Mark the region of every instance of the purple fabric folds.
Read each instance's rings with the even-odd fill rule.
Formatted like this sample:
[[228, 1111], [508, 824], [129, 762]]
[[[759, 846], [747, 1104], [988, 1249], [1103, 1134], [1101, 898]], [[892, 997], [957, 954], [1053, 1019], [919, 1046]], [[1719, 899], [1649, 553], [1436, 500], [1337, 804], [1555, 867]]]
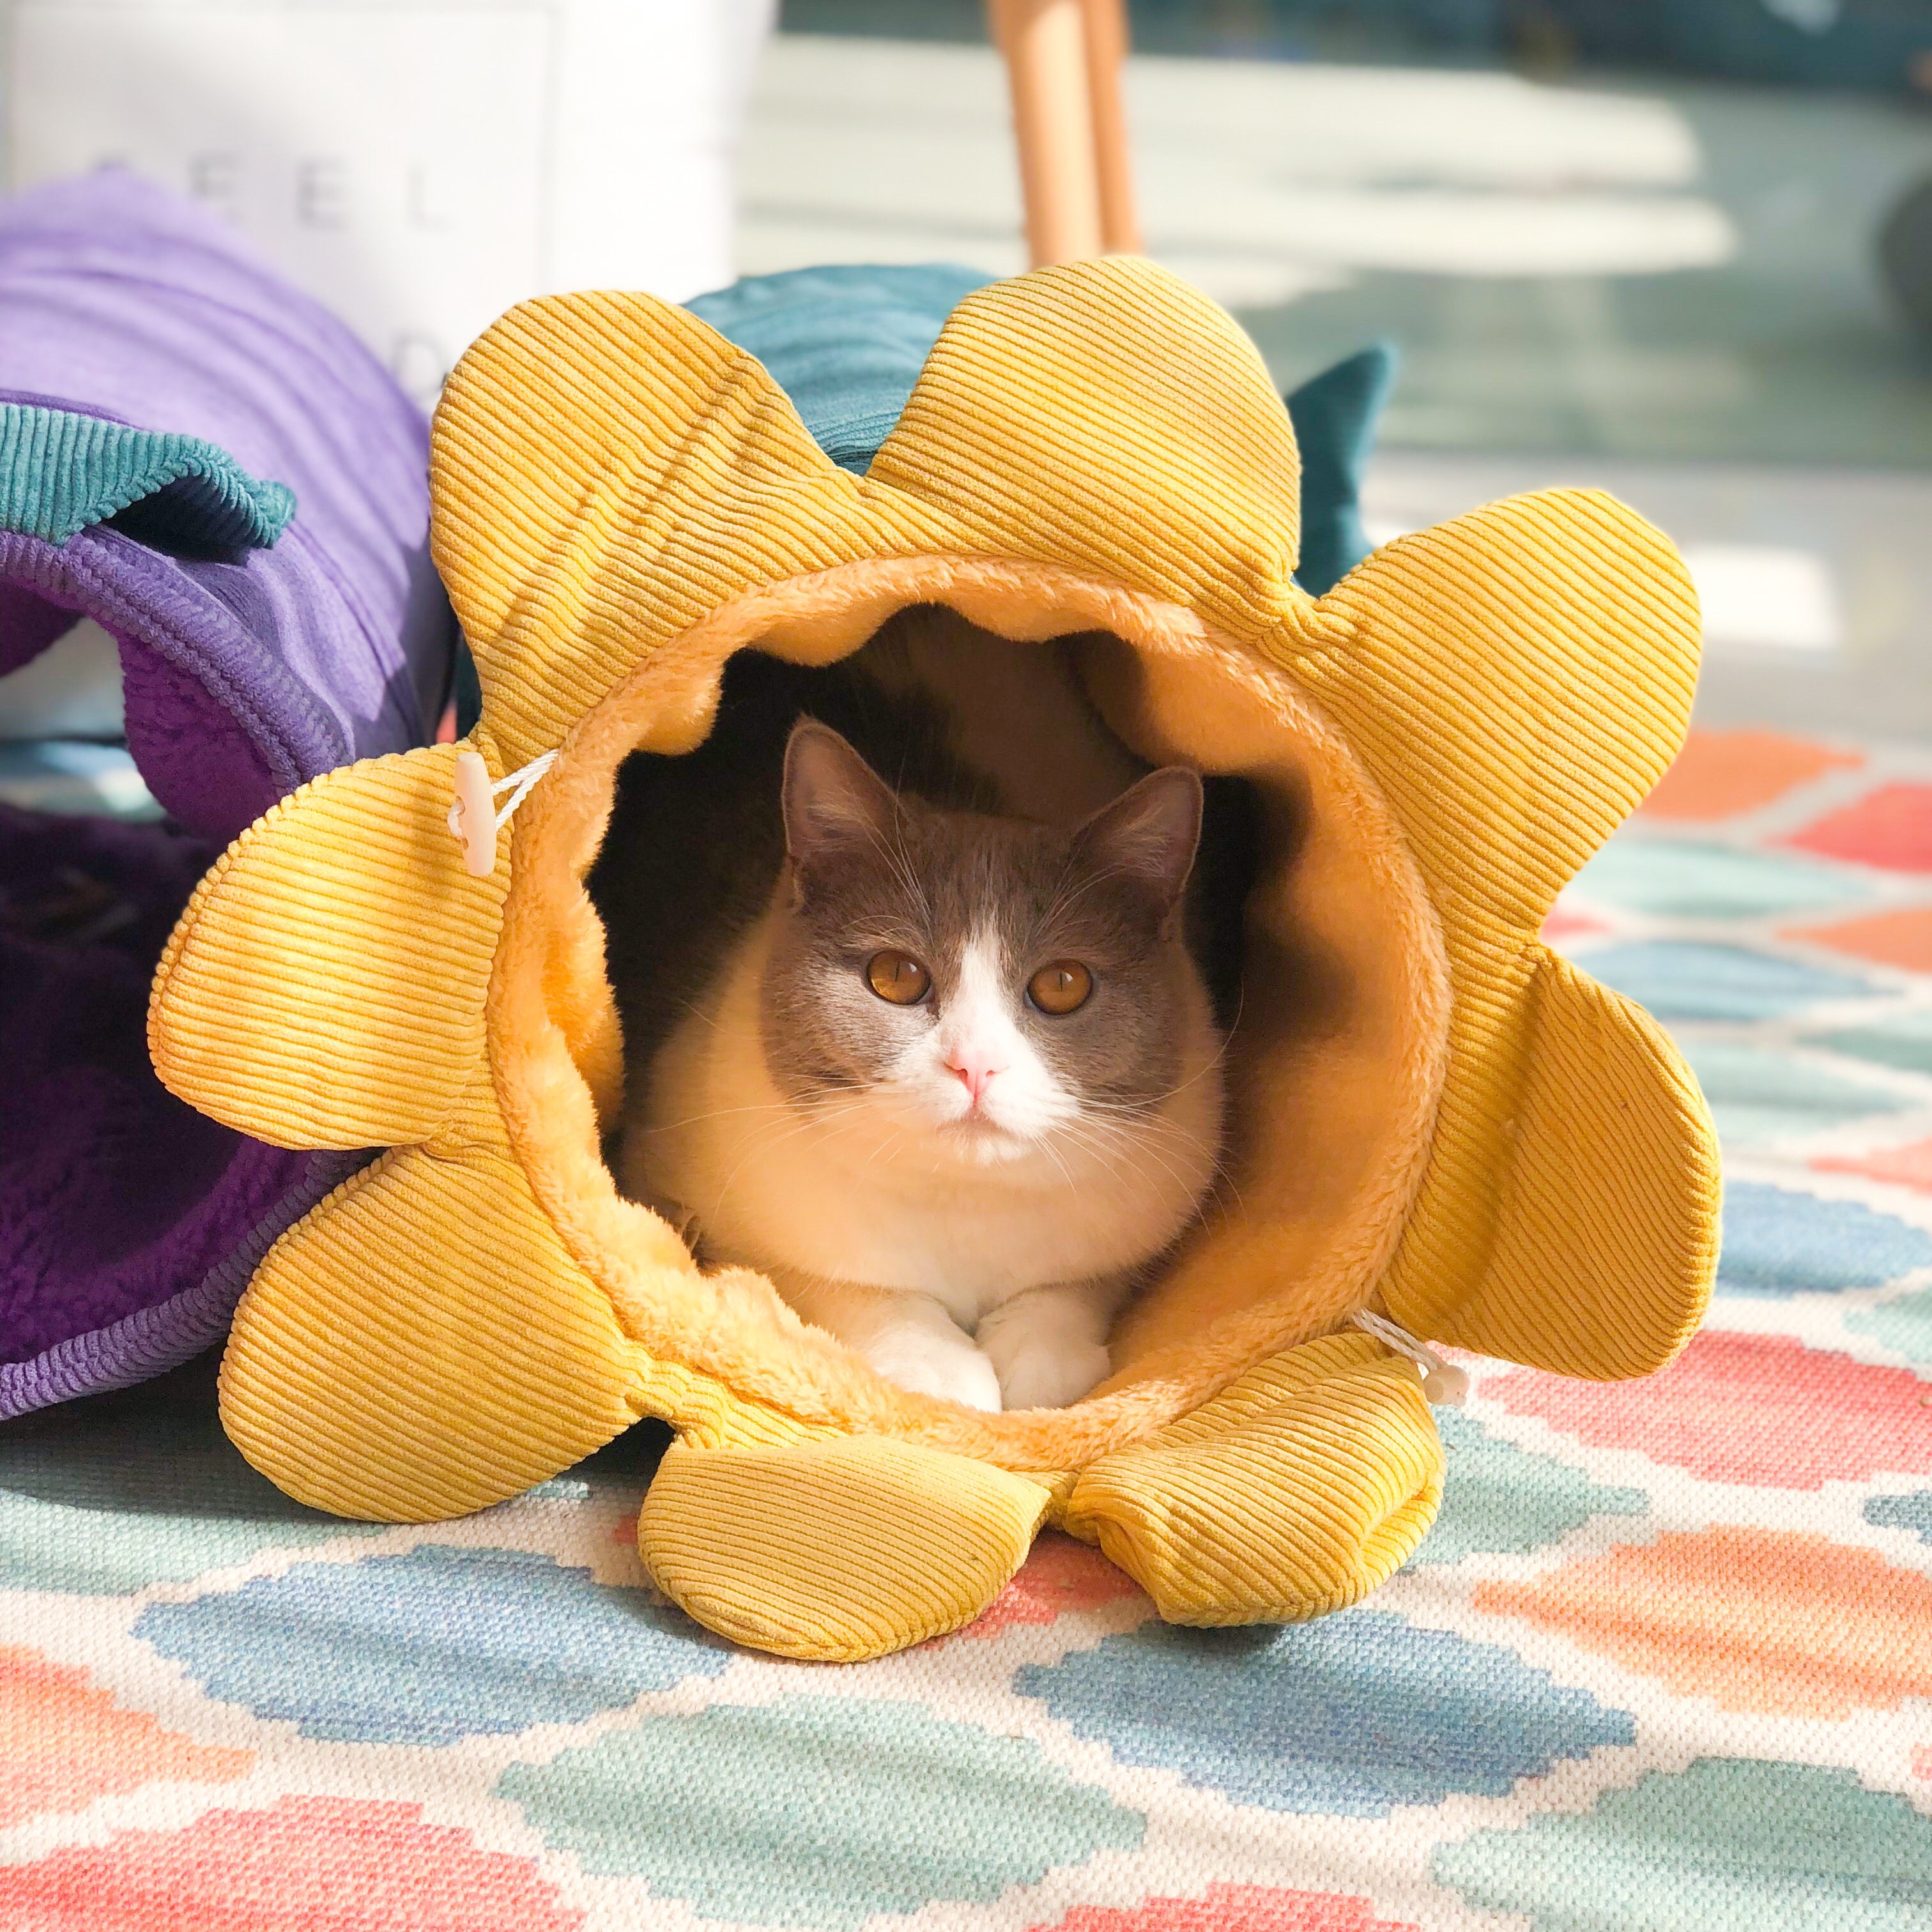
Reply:
[[146, 1057], [146, 997], [158, 950], [197, 877], [226, 843], [286, 791], [338, 765], [429, 741], [449, 688], [454, 627], [427, 554], [427, 423], [346, 327], [264, 264], [212, 216], [128, 174], [111, 171], [0, 202], [0, 398], [206, 439], [254, 476], [293, 489], [296, 517], [272, 547], [236, 551], [140, 541], [136, 520], [119, 515], [58, 544], [0, 529], [0, 673], [28, 662], [85, 614], [112, 634], [121, 649], [129, 747], [170, 823], [144, 826], [0, 809], [0, 1417], [159, 1372], [218, 1339], [253, 1266], [274, 1237], [356, 1167], [361, 1156], [290, 1153], [249, 1140], [199, 1116], [162, 1090]]

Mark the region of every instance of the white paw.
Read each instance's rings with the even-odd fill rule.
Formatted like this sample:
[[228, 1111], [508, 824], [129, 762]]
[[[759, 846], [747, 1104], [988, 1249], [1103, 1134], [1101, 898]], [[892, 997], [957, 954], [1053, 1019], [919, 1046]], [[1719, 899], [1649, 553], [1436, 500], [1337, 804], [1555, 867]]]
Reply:
[[1078, 1400], [1111, 1372], [1111, 1360], [1105, 1346], [1004, 1331], [994, 1335], [986, 1344], [1006, 1410], [1064, 1407]]
[[1000, 1383], [991, 1360], [962, 1333], [952, 1338], [922, 1329], [906, 1328], [875, 1336], [862, 1350], [866, 1359], [884, 1378], [906, 1390], [954, 1401], [974, 1409], [997, 1412], [1002, 1406]]

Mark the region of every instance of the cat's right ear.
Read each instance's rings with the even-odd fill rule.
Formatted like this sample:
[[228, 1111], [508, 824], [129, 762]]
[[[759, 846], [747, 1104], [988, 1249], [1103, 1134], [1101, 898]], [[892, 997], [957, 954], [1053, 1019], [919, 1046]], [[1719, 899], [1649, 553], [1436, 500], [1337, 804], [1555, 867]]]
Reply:
[[1162, 913], [1170, 912], [1180, 900], [1196, 857], [1204, 810], [1203, 788], [1198, 775], [1185, 767], [1168, 766], [1148, 774], [1088, 820], [1074, 834], [1075, 850], [1103, 874], [1133, 880], [1150, 892]]
[[802, 718], [793, 728], [786, 751], [782, 789], [782, 806], [787, 853], [793, 868], [795, 891], [814, 870], [831, 862], [880, 848], [891, 838], [899, 810], [896, 795], [841, 734], [813, 719]]

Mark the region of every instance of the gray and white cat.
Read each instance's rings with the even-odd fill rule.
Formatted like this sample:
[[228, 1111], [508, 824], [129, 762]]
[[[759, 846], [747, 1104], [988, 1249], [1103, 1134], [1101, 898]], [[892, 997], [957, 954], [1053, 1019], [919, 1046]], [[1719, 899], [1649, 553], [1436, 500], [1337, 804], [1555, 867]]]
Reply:
[[[683, 1225], [706, 1260], [758, 1268], [804, 1318], [830, 1330], [899, 1386], [989, 1410], [1066, 1405], [1109, 1373], [1107, 1337], [1115, 1314], [1144, 1270], [1196, 1220], [1217, 1175], [1222, 1135], [1222, 1031], [1186, 930], [1184, 895], [1202, 826], [1202, 782], [1179, 767], [1154, 771], [1072, 827], [934, 802], [888, 785], [840, 734], [807, 717], [790, 728], [770, 812], [783, 845], [762, 862], [751, 816], [732, 855], [715, 861], [736, 883], [741, 915], [712, 944], [712, 968], [633, 1064], [616, 1166], [622, 1190]], [[668, 961], [627, 952], [622, 913], [612, 926], [616, 979], [664, 986]], [[727, 798], [748, 814], [744, 770]]]

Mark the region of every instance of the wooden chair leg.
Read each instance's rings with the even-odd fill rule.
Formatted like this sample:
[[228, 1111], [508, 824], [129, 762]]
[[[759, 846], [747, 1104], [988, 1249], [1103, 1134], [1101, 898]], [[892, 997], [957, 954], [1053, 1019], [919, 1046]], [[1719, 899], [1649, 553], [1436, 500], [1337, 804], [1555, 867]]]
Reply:
[[1123, 71], [1130, 43], [1125, 0], [1084, 0], [1088, 86], [1102, 248], [1109, 254], [1139, 254], [1142, 247], [1135, 202], [1130, 143], [1122, 89]]
[[994, 37], [1006, 62], [1011, 89], [1030, 265], [1036, 267], [1098, 255], [1104, 246], [1092, 103], [1084, 0], [987, 0]]

